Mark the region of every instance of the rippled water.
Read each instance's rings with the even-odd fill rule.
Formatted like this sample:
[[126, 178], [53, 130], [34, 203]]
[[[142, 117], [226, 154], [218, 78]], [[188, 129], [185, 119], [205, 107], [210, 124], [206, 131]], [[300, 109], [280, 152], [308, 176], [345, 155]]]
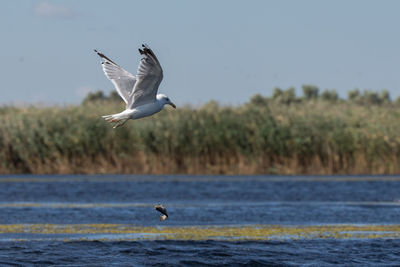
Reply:
[[[282, 176], [2, 176], [0, 183], [0, 265], [48, 265], [71, 266], [80, 265], [103, 266], [163, 266], [192, 265], [230, 266], [237, 265], [255, 266], [274, 265], [301, 265], [314, 266], [342, 264], [353, 265], [397, 265], [400, 260], [400, 177], [394, 176], [296, 176], [292, 177]], [[168, 208], [169, 220], [161, 222], [152, 206], [158, 203], [164, 204]]]

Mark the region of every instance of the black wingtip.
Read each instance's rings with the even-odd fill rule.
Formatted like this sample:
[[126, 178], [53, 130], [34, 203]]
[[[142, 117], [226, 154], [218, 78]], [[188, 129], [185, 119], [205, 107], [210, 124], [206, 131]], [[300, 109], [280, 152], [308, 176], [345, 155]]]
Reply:
[[94, 52], [99, 53], [95, 48], [94, 51]]

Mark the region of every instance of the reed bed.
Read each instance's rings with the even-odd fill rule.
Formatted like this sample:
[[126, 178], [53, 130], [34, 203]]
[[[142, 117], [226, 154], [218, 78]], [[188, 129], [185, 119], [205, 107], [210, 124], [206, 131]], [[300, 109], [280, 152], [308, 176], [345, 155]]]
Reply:
[[124, 107], [119, 103], [108, 101], [94, 101], [83, 105], [56, 107], [0, 107], [0, 172], [4, 174], [19, 173], [51, 174], [104, 173], [143, 174], [395, 174], [400, 172], [400, 125], [399, 121], [400, 107], [392, 103], [384, 105], [364, 105], [346, 101], [311, 100], [286, 104], [276, 101], [267, 101], [232, 107], [220, 106], [215, 102], [210, 102], [199, 108], [183, 107], [173, 110], [168, 108], [152, 117], [129, 122], [115, 130], [99, 116], [118, 112]]

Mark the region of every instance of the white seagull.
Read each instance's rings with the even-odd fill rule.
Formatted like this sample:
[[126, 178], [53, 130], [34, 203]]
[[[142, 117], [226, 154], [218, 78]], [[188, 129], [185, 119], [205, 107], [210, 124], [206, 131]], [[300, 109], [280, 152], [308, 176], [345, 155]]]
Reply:
[[165, 94], [157, 94], [158, 88], [163, 78], [163, 71], [159, 62], [152, 50], [145, 44], [142, 44], [142, 49], [138, 49], [142, 57], [139, 64], [136, 76], [134, 76], [130, 73], [122, 68], [99, 51], [93, 50], [104, 60], [101, 65], [106, 76], [114, 85], [121, 98], [126, 102], [126, 109], [120, 113], [102, 116], [106, 120], [111, 123], [115, 123], [114, 128], [121, 126], [129, 119], [137, 119], [150, 116], [162, 110], [165, 104], [168, 104], [175, 108], [176, 107]]

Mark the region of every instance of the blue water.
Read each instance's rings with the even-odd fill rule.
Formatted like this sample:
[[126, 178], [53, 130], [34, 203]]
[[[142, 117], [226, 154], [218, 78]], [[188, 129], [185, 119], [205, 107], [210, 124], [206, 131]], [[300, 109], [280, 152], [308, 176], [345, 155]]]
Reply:
[[[2, 176], [0, 180], [0, 225], [18, 224], [123, 224], [160, 227], [169, 226], [215, 226], [268, 225], [383, 224], [400, 224], [400, 177], [392, 176], [375, 177], [371, 176], [310, 176], [281, 177], [277, 176]], [[68, 234], [51, 235], [24, 233], [0, 233], [0, 265], [29, 266], [171, 266], [194, 266], [198, 265], [219, 266], [296, 266], [359, 265], [363, 266], [390, 265], [397, 266], [400, 261], [400, 240], [395, 238], [375, 239], [293, 239], [253, 241], [205, 240], [201, 241], [185, 240], [143, 240], [129, 241], [120, 236], [117, 241], [104, 235], [92, 236], [90, 241], [70, 239]], [[158, 203], [164, 204], [168, 208], [169, 220], [161, 222], [152, 206]]]

